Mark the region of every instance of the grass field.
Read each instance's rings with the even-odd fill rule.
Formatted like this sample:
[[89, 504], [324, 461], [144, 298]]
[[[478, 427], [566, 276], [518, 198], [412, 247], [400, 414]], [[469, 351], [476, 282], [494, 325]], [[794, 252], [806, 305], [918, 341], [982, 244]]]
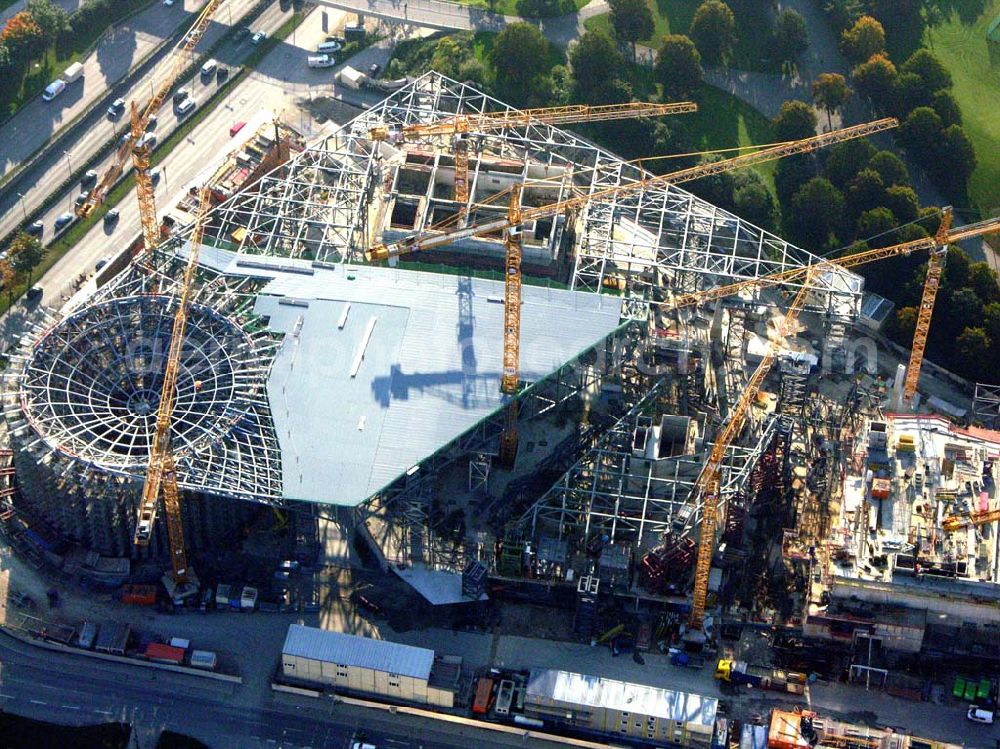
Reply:
[[[729, 63], [733, 68], [769, 72], [780, 71], [780, 63], [763, 56], [762, 51], [770, 34], [770, 17], [763, 13], [737, 14], [737, 43]], [[649, 39], [639, 41], [643, 45], [658, 48], [660, 39], [667, 34], [688, 34], [694, 14], [704, 0], [650, 0], [654, 23], [654, 33]], [[603, 14], [585, 21], [585, 26], [588, 30], [605, 32], [611, 35], [610, 14]]]
[[1000, 60], [991, 67], [985, 35], [986, 28], [1000, 12], [1000, 0], [989, 0], [985, 5], [985, 9], [974, 24], [963, 23], [957, 13], [952, 13], [944, 23], [927, 29], [926, 44], [948, 69], [954, 80], [953, 92], [962, 110], [964, 128], [973, 141], [978, 159], [978, 166], [971, 180], [969, 194], [971, 201], [987, 216], [1000, 207]]

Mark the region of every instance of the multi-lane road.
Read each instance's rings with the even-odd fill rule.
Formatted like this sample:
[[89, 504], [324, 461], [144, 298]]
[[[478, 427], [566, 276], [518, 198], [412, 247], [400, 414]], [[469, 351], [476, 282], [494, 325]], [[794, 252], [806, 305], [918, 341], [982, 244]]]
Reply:
[[[85, 73], [82, 79], [68, 85], [65, 91], [49, 103], [37, 98], [29, 102], [4, 126], [5, 136], [0, 142], [0, 174], [6, 173], [31, 156], [58, 130], [90, 108], [111, 90], [115, 95], [141, 103], [148, 100], [154, 87], [166, 77], [172, 64], [169, 54], [131, 87], [115, 86], [139, 60], [167, 38], [193, 21], [193, 11], [204, 3], [187, 0], [188, 6], [182, 11], [179, 2], [172, 7], [156, 4], [116, 29], [85, 62]], [[127, 114], [112, 122], [101, 109], [84, 117], [82, 134], [72, 144], [49, 150], [0, 190], [0, 236], [4, 236], [33, 211], [77, 169], [126, 126]], [[195, 51], [199, 54], [210, 47], [255, 4], [257, 0], [226, 0], [216, 12], [214, 19]], [[52, 227], [47, 225], [45, 240], [51, 239]], [[162, 110], [161, 116], [168, 120], [171, 114]]]

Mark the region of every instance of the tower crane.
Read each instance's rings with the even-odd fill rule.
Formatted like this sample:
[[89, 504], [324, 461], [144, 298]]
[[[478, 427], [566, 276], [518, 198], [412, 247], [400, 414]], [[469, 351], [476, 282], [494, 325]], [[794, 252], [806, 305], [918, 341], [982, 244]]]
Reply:
[[212, 16], [223, 0], [208, 0], [189, 30], [173, 50], [171, 66], [167, 75], [144, 106], [140, 107], [133, 101], [130, 112], [130, 128], [128, 138], [118, 148], [113, 162], [90, 191], [86, 199], [77, 209], [77, 215], [81, 218], [87, 218], [102, 203], [111, 187], [123, 172], [126, 160], [131, 153], [136, 174], [136, 182], [143, 236], [146, 249], [150, 250], [159, 243], [159, 228], [157, 223], [153, 187], [148, 173], [150, 153], [148, 144], [140, 144], [150, 118], [162, 106], [179, 76], [188, 64], [187, 55], [203, 37]]
[[[510, 206], [504, 218], [477, 223], [464, 228], [441, 233], [429, 233], [408, 237], [391, 245], [376, 245], [367, 253], [370, 260], [384, 260], [404, 254], [446, 245], [464, 238], [497, 231], [503, 232], [505, 249], [505, 300], [502, 393], [515, 394], [519, 381], [519, 355], [521, 288], [521, 243], [520, 226], [525, 221], [553, 216], [582, 207], [591, 201], [627, 194], [652, 187], [689, 181], [796, 154], [810, 152], [821, 147], [887, 130], [899, 126], [895, 118], [885, 118], [877, 121], [827, 133], [799, 141], [781, 144], [732, 158], [700, 165], [666, 175], [656, 176], [593, 193], [538, 207], [521, 208], [520, 204], [521, 188], [511, 191]], [[505, 427], [500, 440], [500, 456], [502, 464], [511, 465], [516, 454], [517, 440], [516, 426], [518, 413], [516, 399], [512, 399], [508, 407]]]
[[752, 405], [777, 356], [780, 344], [791, 330], [804, 305], [810, 283], [821, 266], [815, 266], [808, 270], [805, 281], [797, 293], [778, 327], [776, 338], [772, 340], [763, 358], [750, 378], [739, 400], [732, 410], [725, 426], [714, 442], [711, 452], [692, 488], [691, 497], [702, 496], [702, 513], [694, 579], [692, 608], [688, 621], [689, 631], [700, 634], [703, 626], [717, 519], [722, 465], [727, 450], [741, 432]]
[[1000, 508], [979, 512], [964, 513], [962, 514], [949, 516], [943, 519], [942, 524], [943, 531], [953, 532], [968, 526], [977, 526], [993, 522], [1000, 521]]
[[427, 137], [451, 137], [455, 162], [455, 199], [463, 212], [468, 204], [468, 134], [474, 132], [488, 132], [535, 124], [553, 125], [614, 120], [696, 112], [697, 104], [689, 102], [657, 103], [632, 102], [628, 103], [592, 106], [578, 105], [487, 113], [454, 115], [431, 123], [417, 123], [394, 128], [382, 123], [369, 129], [369, 137], [374, 141], [390, 141], [397, 144]]
[[179, 499], [175, 457], [172, 451], [170, 434], [178, 380], [181, 366], [181, 357], [203, 230], [210, 204], [210, 190], [204, 185], [199, 192], [198, 210], [190, 240], [190, 251], [179, 291], [165, 367], [156, 423], [134, 539], [136, 545], [147, 546], [150, 542], [159, 500], [162, 496], [166, 518], [173, 581], [178, 587], [190, 582], [194, 576], [188, 565]]

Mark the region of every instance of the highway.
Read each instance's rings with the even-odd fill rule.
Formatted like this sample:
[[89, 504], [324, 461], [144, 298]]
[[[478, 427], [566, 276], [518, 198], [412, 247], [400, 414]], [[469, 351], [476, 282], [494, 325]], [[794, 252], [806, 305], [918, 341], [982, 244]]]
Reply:
[[[86, 62], [84, 79], [71, 83], [63, 93], [48, 103], [39, 97], [31, 101], [4, 126], [5, 135], [0, 146], [0, 172], [4, 173], [36, 151], [57, 130], [105, 95], [109, 86], [124, 76], [135, 62], [181, 26], [183, 17], [193, 23], [194, 14], [181, 11], [179, 4], [172, 7], [155, 4], [117, 29]], [[4, 188], [0, 194], [0, 236], [7, 234], [59, 187], [74, 169], [78, 168], [107, 141], [123, 131], [128, 119], [125, 113], [114, 123], [106, 117], [103, 109], [88, 116], [85, 134], [68, 148], [52, 149]], [[206, 50], [228, 30], [230, 18], [235, 24], [255, 4], [257, 0], [226, 0], [216, 12], [214, 21], [207, 30], [196, 51]], [[153, 86], [166, 76], [171, 62], [169, 54], [131, 88], [113, 92], [129, 101], [145, 102], [151, 97]], [[51, 222], [47, 221], [43, 240], [47, 243], [54, 236]], [[168, 104], [161, 111], [162, 125], [169, 124]], [[196, 0], [186, 0], [190, 9], [195, 8]]]
[[[247, 119], [261, 108], [266, 108], [303, 133], [311, 141], [321, 127], [314, 114], [342, 123], [361, 111], [333, 100], [335, 69], [311, 69], [306, 66], [305, 57], [324, 36], [321, 12], [313, 12], [299, 27], [294, 34], [270, 52], [252, 73], [234, 87], [214, 109], [161, 163], [162, 177], [155, 190], [160, 211], [201, 172], [227, 144], [230, 125]], [[92, 273], [97, 260], [121, 251], [140, 231], [137, 201], [133, 193], [119, 203], [120, 220], [108, 228], [98, 221], [79, 243], [49, 270], [39, 284], [43, 289], [43, 298], [49, 306], [60, 306], [62, 297], [72, 296], [74, 282], [80, 273]], [[77, 190], [65, 192], [45, 216], [46, 238], [51, 238], [50, 228], [58, 214], [72, 210]], [[273, 32], [288, 16], [275, 4], [253, 26]], [[176, 126], [176, 116], [168, 104], [162, 109], [156, 132], [163, 138]], [[199, 79], [189, 85], [193, 98], [202, 102], [216, 84]], [[218, 57], [225, 64], [230, 64], [246, 52], [245, 41], [226, 48]], [[329, 19], [330, 29], [340, 19], [332, 14]]]

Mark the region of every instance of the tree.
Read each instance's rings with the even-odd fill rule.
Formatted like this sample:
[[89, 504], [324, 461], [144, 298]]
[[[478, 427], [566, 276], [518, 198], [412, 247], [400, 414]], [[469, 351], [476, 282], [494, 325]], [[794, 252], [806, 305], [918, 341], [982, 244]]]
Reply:
[[885, 34], [882, 24], [871, 16], [861, 16], [850, 29], [842, 33], [840, 47], [843, 54], [854, 64], [860, 64], [883, 52], [885, 47]]
[[908, 223], [916, 220], [919, 214], [919, 199], [914, 190], [908, 186], [894, 185], [887, 188], [885, 192], [885, 205], [892, 213], [899, 223]]
[[928, 107], [932, 102], [932, 93], [925, 86], [921, 78], [915, 74], [900, 72], [893, 83], [893, 91], [891, 99], [887, 101], [888, 107], [898, 118], [905, 118], [914, 109], [918, 107]]
[[863, 212], [860, 216], [857, 223], [857, 236], [864, 238], [872, 247], [887, 246], [893, 242], [888, 234], [899, 226], [892, 212], [887, 207], [879, 207]]
[[26, 10], [40, 27], [43, 36], [46, 40], [54, 41], [62, 34], [70, 30], [67, 12], [62, 8], [54, 4], [49, 0], [29, 0], [26, 4]]
[[891, 152], [887, 151], [880, 151], [869, 160], [867, 166], [879, 173], [885, 185], [906, 185], [909, 181], [908, 171], [901, 159]]
[[939, 90], [933, 94], [931, 101], [931, 106], [940, 117], [944, 126], [959, 125], [962, 123], [962, 117], [960, 109], [956, 100], [952, 94], [946, 90]]
[[983, 327], [987, 334], [994, 343], [1000, 342], [1000, 302], [992, 302], [984, 306], [983, 311]]
[[510, 97], [512, 93], [515, 99], [524, 100], [528, 98], [531, 83], [545, 71], [548, 59], [548, 43], [536, 26], [521, 22], [507, 25], [497, 36], [490, 57], [496, 73], [497, 85]]
[[680, 99], [691, 94], [702, 81], [701, 55], [690, 38], [682, 35], [665, 35], [663, 39], [655, 69], [656, 80], [662, 84], [665, 97], [672, 99]]
[[766, 230], [774, 230], [776, 221], [777, 207], [773, 197], [758, 173], [752, 170], [745, 170], [734, 174], [733, 207], [735, 213], [750, 222]]
[[706, 0], [697, 9], [692, 20], [690, 35], [704, 59], [713, 64], [722, 63], [735, 44], [735, 18], [730, 7], [720, 0]]
[[460, 80], [464, 80], [459, 75], [459, 69], [466, 56], [466, 47], [461, 46], [454, 37], [446, 36], [438, 40], [434, 47], [431, 63], [431, 68], [443, 75]]
[[790, 233], [798, 243], [812, 250], [819, 251], [825, 247], [831, 234], [843, 219], [844, 198], [836, 187], [826, 179], [821, 177], [815, 177], [802, 186], [792, 199], [791, 204], [792, 209], [788, 217]]
[[38, 50], [44, 38], [41, 28], [25, 10], [17, 13], [9, 19], [0, 34], [0, 41], [8, 49], [11, 63], [16, 66], [23, 66], [27, 64]]
[[907, 346], [911, 344], [915, 331], [918, 313], [915, 307], [909, 306], [898, 309], [895, 314], [889, 332], [897, 341]]
[[855, 67], [852, 72], [852, 79], [859, 94], [871, 102], [884, 109], [886, 102], [890, 101], [894, 90], [894, 85], [898, 74], [892, 62], [885, 55], [876, 55]]
[[900, 137], [904, 144], [919, 159], [934, 155], [934, 158], [940, 158], [934, 154], [940, 143], [943, 129], [941, 119], [934, 110], [929, 107], [918, 107], [909, 114], [899, 130]]
[[942, 182], [956, 190], [964, 190], [977, 165], [977, 158], [974, 147], [961, 125], [952, 125], [944, 129], [937, 155], [937, 160], [933, 162], [934, 172]]
[[636, 43], [641, 40], [650, 38], [654, 32], [655, 26], [651, 9], [647, 0], [609, 0], [610, 14], [610, 19], [616, 38], [621, 42], [630, 44], [632, 51], [632, 60], [636, 59]]
[[[726, 210], [733, 209], [733, 195], [735, 180], [732, 172], [723, 172], [693, 181], [689, 188], [692, 192], [707, 201]], [[702, 158], [701, 163], [705, 164], [723, 160], [720, 155], [710, 155]]]
[[17, 279], [27, 278], [27, 285], [31, 284], [31, 273], [41, 260], [45, 252], [41, 243], [37, 238], [22, 232], [15, 237], [8, 247], [7, 258], [11, 269]]
[[956, 340], [955, 350], [958, 373], [976, 381], [980, 381], [996, 377], [996, 372], [992, 370], [995, 365], [991, 360], [990, 351], [992, 347], [992, 342], [984, 329], [980, 327], [966, 327]]
[[928, 48], [921, 48], [912, 54], [901, 67], [901, 72], [914, 74], [919, 77], [929, 92], [934, 92], [952, 87], [952, 79], [950, 73]]
[[826, 111], [828, 118], [828, 125], [832, 130], [832, 113], [843, 106], [854, 92], [849, 87], [843, 75], [835, 73], [823, 73], [817, 77], [812, 86], [812, 96], [815, 103], [818, 107]]
[[570, 63], [578, 95], [586, 102], [593, 103], [592, 96], [611, 81], [618, 78], [625, 65], [624, 59], [612, 40], [606, 34], [589, 31], [582, 35], [577, 43], [571, 48], [569, 55]]
[[804, 19], [801, 14], [790, 8], [785, 8], [777, 15], [773, 35], [773, 45], [776, 56], [782, 60], [792, 60], [805, 51], [809, 45], [807, 28]]
[[[876, 171], [867, 168], [860, 171], [849, 184], [846, 194], [846, 202], [848, 215], [855, 220], [864, 212], [884, 205], [886, 194], [885, 188], [880, 175]], [[861, 235], [864, 239], [868, 235]]]
[[797, 140], [814, 136], [816, 134], [817, 120], [815, 112], [812, 107], [804, 102], [794, 100], [784, 101], [781, 106], [778, 115], [773, 119], [774, 135], [777, 141], [786, 141]]
[[[1000, 302], [1000, 286], [996, 272], [985, 262], [975, 262], [970, 265], [968, 283], [969, 287], [973, 289], [979, 299], [985, 304]], [[1000, 341], [1000, 336], [995, 336], [994, 341]]]
[[782, 206], [788, 206], [794, 196], [800, 188], [816, 175], [815, 160], [811, 154], [800, 154], [779, 160], [775, 169], [775, 189]]
[[867, 166], [876, 153], [876, 149], [867, 138], [859, 138], [846, 141], [836, 144], [827, 151], [823, 166], [825, 175], [837, 188], [843, 190], [856, 177], [859, 172]]
[[948, 290], [955, 291], [968, 285], [971, 271], [971, 261], [967, 253], [957, 246], [950, 246], [942, 280], [942, 287]]

